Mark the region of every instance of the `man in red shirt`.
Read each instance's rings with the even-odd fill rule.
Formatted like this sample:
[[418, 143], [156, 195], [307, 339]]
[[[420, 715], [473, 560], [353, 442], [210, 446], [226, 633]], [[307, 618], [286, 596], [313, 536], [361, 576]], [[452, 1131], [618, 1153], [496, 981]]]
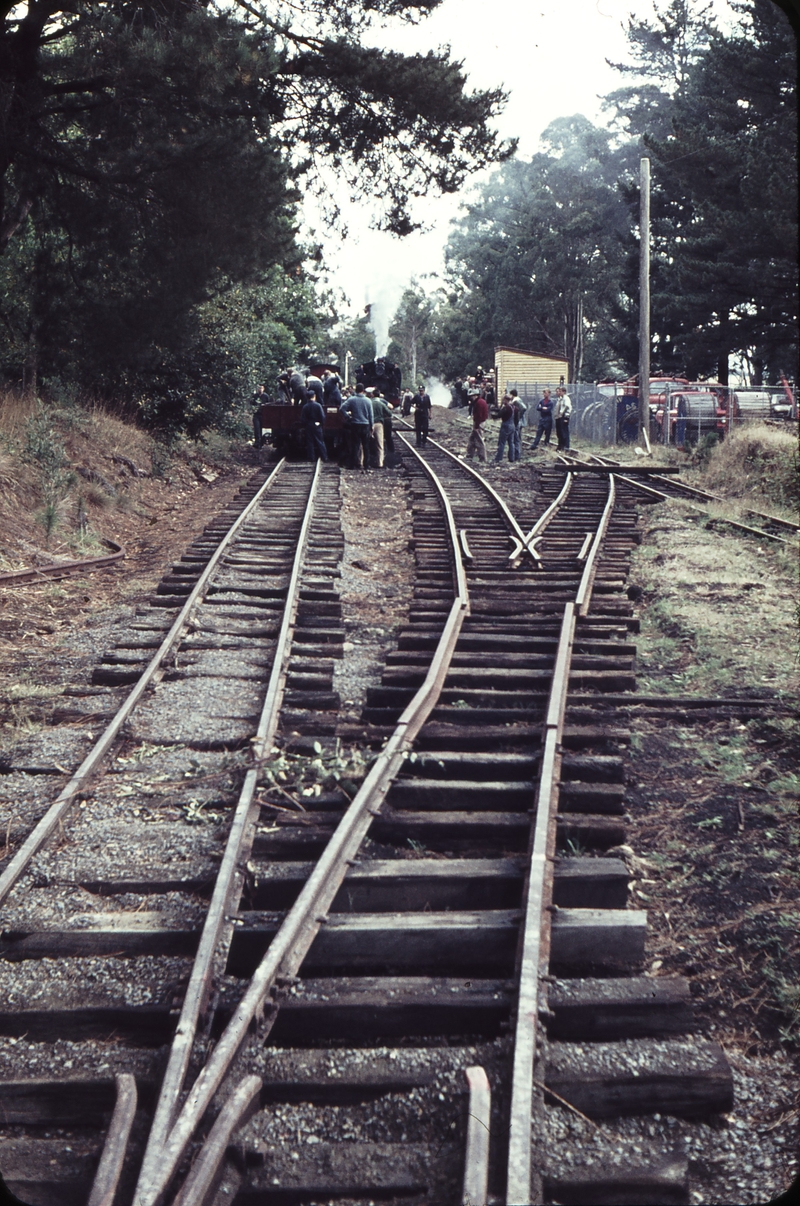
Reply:
[[485, 463], [488, 459], [482, 429], [489, 416], [488, 402], [481, 395], [473, 400], [472, 411], [473, 429], [470, 435], [467, 446], [467, 455], [470, 460], [474, 459], [476, 451], [479, 460]]

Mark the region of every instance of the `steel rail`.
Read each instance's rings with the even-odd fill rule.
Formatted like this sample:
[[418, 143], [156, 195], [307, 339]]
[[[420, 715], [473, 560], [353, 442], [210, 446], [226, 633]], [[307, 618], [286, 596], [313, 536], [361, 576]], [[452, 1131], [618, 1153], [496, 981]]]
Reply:
[[596, 574], [598, 557], [605, 537], [616, 500], [616, 494], [615, 475], [609, 474], [608, 496], [600, 523], [595, 534], [590, 551], [587, 556], [582, 577], [576, 597], [575, 604], [582, 617], [586, 615], [590, 604], [593, 585]]
[[199, 1156], [193, 1165], [186, 1181], [175, 1199], [173, 1206], [206, 1206], [215, 1188], [219, 1169], [232, 1136], [257, 1109], [263, 1082], [256, 1074], [244, 1078], [226, 1101], [215, 1122]]
[[487, 1206], [490, 1144], [491, 1108], [491, 1089], [484, 1067], [472, 1065], [465, 1070], [469, 1091], [469, 1099], [465, 1164], [462, 1193], [462, 1206]]
[[485, 478], [480, 473], [438, 442], [429, 438], [427, 442], [435, 447], [478, 481], [500, 509], [507, 524], [513, 531], [512, 539], [516, 538], [523, 550], [528, 552], [537, 564], [541, 563], [541, 558], [536, 550], [531, 547], [531, 537], [525, 535], [516, 519], [503, 499]]
[[95, 557], [70, 560], [45, 566], [0, 574], [0, 587], [29, 584], [34, 584], [44, 579], [51, 579], [69, 574], [89, 571], [113, 564], [127, 556], [124, 547], [111, 539], [103, 538], [102, 543], [114, 550], [112, 553]]
[[[651, 476], [651, 480], [658, 481], [674, 490], [681, 490], [690, 495], [707, 501], [725, 503], [729, 500], [675, 478], [669, 478], [655, 471]], [[795, 533], [800, 532], [800, 523], [769, 514], [753, 508], [745, 508], [745, 513], [751, 515]], [[750, 532], [761, 534], [759, 529], [752, 528], [734, 521], [720, 519], [719, 522], [726, 522]], [[601, 464], [609, 466], [615, 464], [604, 457], [594, 457]], [[619, 478], [627, 481], [627, 478]], [[763, 533], [768, 536], [771, 534]]]
[[524, 912], [520, 943], [518, 1004], [515, 1023], [506, 1190], [506, 1206], [542, 1202], [542, 1186], [532, 1161], [532, 1128], [534, 1117], [534, 1084], [536, 1077], [540, 978], [547, 973], [550, 944], [550, 922], [563, 732], [571, 662], [578, 611], [585, 616], [590, 603], [597, 559], [607, 528], [615, 497], [613, 474], [609, 480], [609, 497], [600, 520], [575, 601], [565, 604], [543, 731], [541, 766], [535, 801], [535, 822], [526, 884], [524, 891]]
[[153, 1119], [139, 1176], [139, 1183], [146, 1188], [160, 1160], [161, 1150], [174, 1121], [194, 1045], [198, 1022], [210, 994], [214, 960], [227, 921], [243, 848], [255, 822], [253, 800], [261, 766], [270, 752], [278, 725], [298, 607], [300, 587], [321, 464], [318, 459], [311, 481], [287, 590], [282, 621], [277, 640], [267, 689], [256, 733], [251, 745], [253, 765], [247, 770], [240, 792], [188, 984]]
[[122, 1170], [131, 1129], [134, 1121], [137, 1103], [137, 1088], [134, 1076], [128, 1072], [116, 1075], [116, 1101], [106, 1141], [96, 1173], [87, 1206], [113, 1206], [116, 1190]]
[[[701, 514], [707, 515], [711, 524], [725, 524], [737, 530], [766, 539], [785, 544], [790, 543], [787, 539], [770, 532], [724, 517], [711, 515], [706, 509], [687, 503], [687, 506]], [[725, 499], [687, 484], [663, 477], [655, 473], [650, 478], [665, 485], [711, 502], [726, 503]], [[675, 494], [668, 494], [623, 475], [617, 474], [619, 480], [660, 501], [675, 501]], [[796, 533], [800, 530], [800, 525], [747, 507], [744, 513], [752, 515]], [[610, 468], [610, 463], [599, 457], [594, 457], [602, 464]]]
[[[162, 1202], [187, 1147], [246, 1038], [254, 1018], [262, 1019], [258, 1038], [263, 1041], [274, 1023], [280, 1004], [274, 999], [267, 1004], [267, 998], [279, 984], [294, 978], [310, 948], [392, 782], [401, 769], [411, 745], [438, 700], [469, 603], [466, 575], [461, 558], [458, 536], [449, 501], [437, 475], [398, 432], [434, 483], [444, 508], [453, 561], [455, 597], [425, 680], [399, 719], [395, 729], [334, 832], [310, 876], [267, 949], [231, 1019], [189, 1093], [160, 1152], [157, 1166], [146, 1187], [139, 1181], [133, 1206], [156, 1206]], [[205, 1160], [202, 1148], [198, 1159]]]
[[285, 463], [282, 459], [250, 502], [233, 523], [213, 554], [163, 641], [123, 703], [90, 752], [7, 866], [0, 878], [0, 904], [4, 900], [31, 860], [61, 822], [76, 796], [84, 787], [117, 737], [121, 729], [158, 671], [164, 659], [178, 640], [195, 606], [204, 595], [216, 566], [236, 533], [254, 511], [270, 488]]
[[[561, 491], [537, 520], [526, 537], [524, 541], [534, 543], [542, 539], [544, 532], [566, 501], [574, 480], [572, 473], [568, 473]], [[519, 554], [512, 554], [509, 560], [515, 562], [518, 558]]]
[[[692, 486], [680, 480], [665, 478], [658, 474], [653, 474], [654, 480], [661, 481], [674, 489], [684, 490], [688, 494], [709, 501], [724, 503], [730, 501], [723, 497], [703, 490], [698, 487]], [[800, 524], [751, 508], [745, 508], [747, 514], [753, 515], [768, 522], [773, 523], [790, 531], [796, 532], [800, 531]]]

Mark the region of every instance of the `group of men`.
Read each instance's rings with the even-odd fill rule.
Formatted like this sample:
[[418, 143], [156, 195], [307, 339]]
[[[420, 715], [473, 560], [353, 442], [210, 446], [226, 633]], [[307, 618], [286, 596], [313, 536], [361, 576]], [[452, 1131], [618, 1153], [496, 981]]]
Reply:
[[484, 399], [490, 409], [494, 406], [496, 397], [493, 371], [484, 372], [483, 367], [478, 365], [475, 375], [464, 378], [458, 377], [451, 387], [451, 408], [468, 407], [468, 413], [472, 415], [475, 402], [480, 398]]
[[[386, 451], [393, 452], [392, 409], [378, 390], [359, 384], [352, 390], [343, 390], [341, 379], [337, 373], [325, 369], [321, 378], [315, 374], [286, 369], [278, 376], [276, 404], [299, 406], [299, 420], [304, 434], [308, 458], [313, 461], [320, 459], [327, 463], [329, 457], [324, 437], [326, 410], [335, 408], [340, 412], [344, 425], [345, 448], [350, 467], [368, 470], [372, 464], [379, 468], [384, 468]], [[261, 406], [273, 403], [265, 385], [260, 383], [253, 398], [254, 445], [259, 449], [264, 443]], [[420, 391], [430, 409], [430, 399], [420, 385]], [[426, 439], [428, 426], [425, 421], [422, 427]], [[416, 442], [420, 442], [420, 425]], [[424, 401], [419, 402], [424, 413]]]
[[377, 468], [384, 468], [386, 450], [393, 451], [392, 421], [392, 408], [377, 390], [365, 388], [363, 384], [358, 384], [354, 393], [344, 399], [339, 407], [339, 411], [345, 423], [345, 434], [350, 467], [369, 471], [372, 456]]
[[[558, 451], [570, 448], [569, 422], [572, 411], [572, 403], [564, 386], [558, 386], [554, 400], [549, 388], [545, 388], [536, 406], [539, 417], [537, 429], [532, 447], [535, 451], [544, 437], [544, 445], [549, 445], [554, 423], [556, 430]], [[499, 412], [500, 424], [497, 449], [494, 459], [495, 464], [501, 463], [505, 449], [511, 463], [521, 460], [522, 448], [522, 430], [527, 424], [527, 404], [519, 397], [517, 389], [512, 389], [503, 397]], [[467, 446], [467, 457], [473, 460], [477, 454], [479, 460], [487, 462], [487, 455], [483, 431], [484, 425], [489, 416], [489, 407], [484, 397], [480, 396], [474, 400], [471, 409], [473, 427]]]

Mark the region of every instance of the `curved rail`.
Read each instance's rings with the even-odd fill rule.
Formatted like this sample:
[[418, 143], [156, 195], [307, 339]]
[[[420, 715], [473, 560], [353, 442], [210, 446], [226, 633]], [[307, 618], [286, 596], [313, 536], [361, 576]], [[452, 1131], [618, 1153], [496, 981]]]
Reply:
[[608, 500], [596, 531], [575, 601], [565, 605], [544, 726], [541, 765], [534, 810], [535, 820], [528, 876], [524, 899], [518, 1004], [515, 1030], [510, 1112], [506, 1197], [507, 1206], [541, 1201], [541, 1185], [534, 1183], [531, 1147], [537, 1056], [536, 1048], [540, 977], [547, 972], [550, 941], [549, 934], [561, 758], [561, 750], [570, 668], [577, 616], [586, 614], [589, 608], [598, 557], [606, 534], [615, 498], [614, 477], [610, 475]]
[[[669, 477], [656, 472], [649, 474], [649, 480], [658, 482], [662, 487], [661, 491], [618, 472], [618, 480], [662, 501], [668, 500], [677, 491], [708, 502], [727, 503], [728, 499], [684, 482], [676, 477]], [[745, 513], [790, 532], [796, 534], [800, 533], [800, 523], [769, 514], [753, 508], [745, 508]], [[787, 543], [785, 539], [767, 531], [723, 517], [712, 517], [713, 522], [722, 523], [740, 530], [769, 539]], [[607, 468], [624, 471], [626, 467], [601, 456], [593, 456], [593, 460]], [[575, 460], [580, 464], [582, 459], [575, 454]], [[667, 488], [673, 493], [665, 493], [663, 487]]]
[[427, 442], [443, 453], [465, 471], [473, 476], [490, 496], [501, 511], [507, 524], [513, 533], [511, 539], [516, 541], [517, 546], [509, 559], [519, 561], [524, 552], [528, 552], [537, 566], [541, 567], [541, 557], [533, 546], [535, 542], [534, 535], [536, 528], [526, 536], [515, 517], [504, 500], [484, 477], [470, 465], [435, 440], [428, 438]]
[[[438, 700], [470, 601], [454, 518], [446, 494], [436, 474], [404, 439], [431, 479], [440, 496], [446, 517], [454, 570], [455, 598], [424, 682], [402, 714], [394, 730], [329, 841], [313, 871], [268, 948], [243, 997], [190, 1092], [168, 1135], [139, 1180], [133, 1206], [154, 1206], [162, 1201], [178, 1166], [215, 1093], [221, 1085], [255, 1018], [263, 1018], [259, 1033], [262, 1041], [270, 1031], [278, 1011], [277, 1000], [266, 1000], [278, 984], [295, 976], [312, 944], [390, 786], [405, 761], [407, 751]], [[212, 1133], [197, 1158], [196, 1190], [181, 1192], [181, 1206], [197, 1206], [226, 1148]], [[243, 1082], [237, 1089], [244, 1112], [252, 1099]], [[210, 1143], [216, 1149], [216, 1165], [208, 1150]], [[237, 1124], [226, 1119], [226, 1127]]]
[[[563, 488], [535, 523], [525, 538], [525, 542], [535, 543], [542, 539], [544, 532], [566, 501], [573, 483], [573, 475], [568, 473]], [[517, 564], [522, 553], [522, 547], [514, 551], [509, 558], [510, 563]]]
[[60, 823], [77, 795], [85, 786], [110, 748], [141, 697], [154, 678], [164, 660], [178, 640], [195, 606], [203, 597], [218, 563], [233, 537], [271, 487], [285, 462], [281, 460], [254, 497], [233, 523], [210, 559], [166, 636], [141, 676], [90, 752], [7, 866], [0, 878], [0, 904], [4, 900], [31, 860]]
[[124, 547], [117, 542], [103, 537], [102, 543], [113, 550], [112, 553], [95, 557], [72, 560], [24, 570], [0, 574], [0, 587], [21, 585], [35, 583], [43, 579], [49, 580], [74, 573], [86, 572], [113, 564], [127, 556]]

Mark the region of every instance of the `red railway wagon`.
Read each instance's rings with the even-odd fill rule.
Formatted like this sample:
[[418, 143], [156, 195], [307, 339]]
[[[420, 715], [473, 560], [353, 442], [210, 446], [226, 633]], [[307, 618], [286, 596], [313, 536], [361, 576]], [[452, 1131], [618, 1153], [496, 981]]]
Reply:
[[[306, 455], [306, 437], [300, 421], [300, 406], [270, 403], [261, 406], [261, 422], [265, 437], [281, 456], [294, 454]], [[326, 407], [324, 430], [325, 441], [329, 452], [336, 453], [343, 444], [343, 435], [344, 421], [336, 407]]]

